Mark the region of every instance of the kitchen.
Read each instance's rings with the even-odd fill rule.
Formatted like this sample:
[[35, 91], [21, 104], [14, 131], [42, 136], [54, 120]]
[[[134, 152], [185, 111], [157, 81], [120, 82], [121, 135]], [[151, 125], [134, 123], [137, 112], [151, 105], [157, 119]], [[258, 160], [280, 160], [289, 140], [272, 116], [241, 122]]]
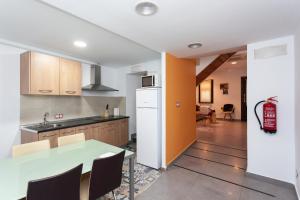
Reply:
[[[107, 104], [104, 112], [92, 115], [88, 116], [88, 113], [85, 113], [85, 107], [81, 107], [80, 111], [74, 117], [70, 116], [70, 112], [74, 112], [78, 106], [84, 104], [77, 101], [70, 101], [66, 98], [64, 102], [69, 101], [68, 106], [65, 106], [63, 102], [58, 102], [60, 96], [81, 96], [81, 90], [106, 92], [118, 90], [110, 88], [101, 84], [101, 67], [95, 65], [91, 67], [91, 84], [81, 87], [81, 64], [82, 63], [62, 58], [29, 51], [21, 54], [20, 74], [21, 80], [20, 79], [21, 101], [21, 110], [26, 113], [21, 113], [21, 122], [31, 119], [31, 122], [35, 120], [38, 121], [39, 116], [34, 116], [34, 110], [40, 113], [43, 107], [47, 110], [44, 115], [42, 123], [31, 125], [23, 125], [21, 129], [21, 143], [35, 142], [41, 140], [49, 139], [51, 147], [57, 147], [57, 138], [60, 136], [72, 135], [78, 133], [85, 133], [86, 139], [93, 139], [102, 141], [112, 145], [118, 146], [127, 145], [128, 141], [128, 121], [127, 117], [119, 116], [119, 107], [114, 108], [115, 112], [111, 113], [109, 110], [109, 104]], [[62, 105], [71, 111], [66, 110], [62, 113], [61, 107], [57, 113], [51, 113], [55, 119], [62, 119], [65, 113], [69, 114], [70, 120], [66, 120], [62, 122], [48, 122], [49, 110], [53, 112], [52, 106], [58, 107]], [[50, 100], [55, 103], [43, 105], [43, 101], [49, 101], [49, 97], [41, 99], [40, 96], [56, 96]], [[96, 112], [98, 105], [94, 109], [92, 104], [90, 109]], [[37, 97], [32, 97], [27, 95], [41, 95]], [[23, 96], [27, 100], [27, 103], [23, 102]], [[35, 103], [37, 98], [41, 104]], [[98, 104], [103, 101], [94, 101]], [[43, 75], [48, 73], [48, 77]], [[82, 116], [86, 118], [79, 118]]]
[[[141, 87], [141, 76], [147, 73], [160, 73], [161, 67], [161, 54], [138, 45], [133, 42], [62, 12], [33, 1], [31, 9], [21, 9], [22, 20], [11, 22], [16, 31], [25, 21], [32, 21], [32, 26], [26, 31], [15, 34], [8, 33], [13, 30], [7, 27], [7, 32], [3, 33], [0, 46], [0, 59], [1, 71], [0, 75], [1, 89], [0, 107], [1, 113], [7, 113], [1, 116], [0, 124], [2, 129], [1, 135], [5, 134], [0, 143], [0, 159], [10, 159], [12, 155], [12, 147], [19, 144], [44, 140], [49, 140], [51, 148], [56, 149], [58, 137], [60, 137], [84, 133], [86, 141], [93, 140], [124, 148], [131, 139], [131, 134], [136, 133], [136, 114], [135, 95], [136, 89]], [[45, 27], [47, 34], [34, 35], [26, 34], [35, 27], [39, 20], [42, 20], [50, 26]], [[82, 36], [80, 40], [86, 40], [86, 47], [82, 48], [75, 45], [77, 37], [73, 37], [73, 31]], [[70, 25], [69, 30], [56, 35], [55, 31], [63, 27], [65, 23], [56, 23], [61, 20]], [[98, 91], [93, 89], [90, 84], [109, 87], [112, 91]], [[44, 43], [48, 40], [48, 33], [56, 38], [49, 45]], [[41, 15], [40, 19], [31, 18], [41, 11], [50, 15]], [[135, 187], [138, 192], [143, 189], [137, 183]], [[87, 36], [85, 32], [93, 32], [94, 34]], [[13, 8], [17, 5], [10, 5], [7, 9]], [[134, 79], [135, 85], [129, 79]], [[31, 12], [36, 6], [36, 10]], [[25, 41], [20, 40], [24, 37]]]
[[[299, 74], [300, 30], [300, 0], [274, 1], [270, 0], [245, 2], [232, 0], [226, 1], [177, 1], [119, 0], [99, 1], [45, 0], [1, 0], [0, 8], [0, 199], [7, 200], [25, 199], [32, 200], [73, 200], [96, 199], [105, 196], [109, 199], [132, 200], [167, 199], [299, 199], [300, 189], [300, 134], [299, 130], [300, 108], [297, 103], [300, 98], [299, 92], [300, 78], [294, 74]], [[232, 138], [225, 133], [245, 132], [229, 128], [225, 131], [219, 124], [211, 124], [223, 134], [210, 135], [210, 127], [197, 128], [195, 102], [196, 98], [195, 89], [203, 78], [240, 51], [247, 49], [247, 86], [246, 90], [247, 114], [247, 135], [241, 143], [247, 145], [247, 150], [232, 144], [225, 146], [219, 138]], [[270, 135], [261, 130], [253, 109], [257, 102], [272, 96], [278, 96], [277, 133]], [[214, 91], [220, 90], [215, 83]]]
[[[19, 88], [15, 88], [19, 93], [18, 97], [20, 106], [16, 112], [14, 117], [19, 123], [20, 132], [16, 132], [14, 144], [34, 142], [44, 140], [49, 140], [51, 148], [57, 147], [57, 139], [62, 136], [73, 135], [79, 133], [85, 133], [85, 140], [97, 140], [114, 146], [125, 147], [129, 142], [131, 134], [137, 132], [130, 132], [129, 124], [130, 116], [135, 115], [135, 110], [127, 114], [125, 105], [131, 102], [126, 102], [126, 96], [121, 96], [120, 92], [113, 88], [102, 85], [101, 77], [109, 75], [113, 77], [122, 74], [120, 80], [125, 80], [126, 85], [127, 72], [130, 72], [130, 77], [134, 76], [137, 80], [141, 80], [141, 75], [137, 70], [137, 66], [134, 66], [135, 72], [131, 71], [131, 67], [126, 67], [122, 70], [118, 70], [87, 64], [81, 64], [80, 62], [33, 51], [23, 51], [17, 48], [4, 45], [0, 45], [2, 51], [14, 50], [15, 52], [9, 55], [1, 54], [1, 61], [13, 61], [12, 57], [20, 62], [14, 62], [11, 66], [14, 72], [19, 70], [21, 76], [14, 76], [20, 84]], [[59, 83], [47, 85], [47, 78], [52, 76], [45, 77], [40, 73], [51, 74], [45, 70], [53, 70], [53, 65], [48, 69], [41, 66], [47, 66], [49, 62], [44, 58], [59, 59], [58, 65], [62, 64], [71, 63], [68, 67], [75, 75], [67, 82], [72, 82], [63, 90], [60, 84], [64, 78], [62, 70], [58, 70], [57, 76], [51, 79], [60, 79]], [[1, 156], [10, 157], [12, 144], [7, 143], [7, 139], [4, 141], [7, 145], [6, 155]], [[16, 108], [16, 106], [9, 103], [2, 102], [2, 111], [11, 107]], [[98, 86], [103, 88], [107, 91], [98, 91], [95, 89], [89, 89]], [[142, 87], [138, 83], [135, 87], [127, 88], [135, 92], [136, 87]], [[159, 64], [159, 61], [145, 63], [153, 67], [153, 63]], [[40, 61], [45, 62], [39, 65], [32, 66]], [[42, 80], [33, 80], [37, 77], [43, 77]], [[41, 83], [35, 84], [36, 88], [31, 86], [38, 81]], [[6, 69], [6, 76], [11, 75]], [[54, 85], [59, 86], [59, 88], [51, 87]], [[13, 78], [6, 81], [15, 81]], [[136, 130], [136, 127], [132, 127], [131, 130]], [[98, 77], [94, 75], [97, 70]], [[6, 119], [11, 119], [9, 114]], [[71, 73], [67, 72], [67, 78]], [[78, 74], [76, 78], [76, 69]], [[69, 90], [72, 94], [68, 94]], [[19, 115], [19, 119], [15, 118]], [[138, 67], [141, 68], [141, 63]], [[143, 68], [143, 75], [145, 73]], [[41, 72], [36, 71], [41, 70]]]

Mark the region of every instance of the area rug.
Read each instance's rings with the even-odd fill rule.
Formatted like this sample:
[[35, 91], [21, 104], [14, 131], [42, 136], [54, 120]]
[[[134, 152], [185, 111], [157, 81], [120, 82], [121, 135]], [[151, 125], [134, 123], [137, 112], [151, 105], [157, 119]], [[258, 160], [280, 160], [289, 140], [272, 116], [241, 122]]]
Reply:
[[[148, 167], [135, 163], [134, 181], [135, 191], [135, 196], [137, 196], [146, 190], [161, 176], [161, 172], [157, 170]], [[123, 178], [121, 186], [116, 190], [115, 191], [116, 196], [118, 200], [129, 200], [129, 163], [127, 159], [125, 162], [124, 160], [123, 171]], [[107, 200], [112, 200], [113, 198], [111, 194], [107, 194], [105, 198]]]

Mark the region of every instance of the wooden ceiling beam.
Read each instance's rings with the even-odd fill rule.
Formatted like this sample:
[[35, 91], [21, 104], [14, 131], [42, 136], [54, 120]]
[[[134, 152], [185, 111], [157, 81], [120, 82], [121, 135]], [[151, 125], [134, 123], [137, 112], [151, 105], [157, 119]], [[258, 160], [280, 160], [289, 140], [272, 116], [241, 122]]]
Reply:
[[203, 81], [216, 70], [223, 64], [231, 57], [237, 52], [231, 52], [233, 53], [222, 54], [219, 56], [214, 60], [203, 70], [196, 76], [196, 86], [197, 86]]

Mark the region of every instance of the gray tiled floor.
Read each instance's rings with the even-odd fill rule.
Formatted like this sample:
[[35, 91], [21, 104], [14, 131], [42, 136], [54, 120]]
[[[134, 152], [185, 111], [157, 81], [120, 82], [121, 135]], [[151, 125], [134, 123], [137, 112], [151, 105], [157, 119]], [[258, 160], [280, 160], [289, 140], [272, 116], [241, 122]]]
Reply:
[[200, 142], [196, 142], [192, 147], [196, 149], [201, 149], [209, 151], [213, 151], [214, 152], [226, 154], [239, 157], [246, 158], [247, 158], [247, 151], [243, 150], [239, 150], [225, 147], [218, 146], [210, 144], [205, 144]]
[[[136, 198], [139, 200], [197, 200], [201, 199], [206, 200], [268, 200], [270, 199], [293, 200], [297, 199], [295, 191], [292, 186], [260, 178], [252, 176], [248, 176], [242, 168], [246, 168], [247, 162], [246, 144], [245, 123], [233, 122], [219, 122], [218, 124], [205, 127], [198, 127], [198, 136], [201, 143], [197, 142], [180, 157], [175, 162], [149, 189]], [[230, 140], [227, 137], [235, 136], [235, 138]]]
[[214, 153], [196, 149], [190, 148], [192, 149], [187, 150], [184, 155], [194, 156], [195, 158], [204, 159], [214, 162], [221, 163], [229, 165], [234, 166], [241, 168], [246, 169], [247, 163], [247, 161], [248, 160], [237, 157], [229, 156], [221, 154]]

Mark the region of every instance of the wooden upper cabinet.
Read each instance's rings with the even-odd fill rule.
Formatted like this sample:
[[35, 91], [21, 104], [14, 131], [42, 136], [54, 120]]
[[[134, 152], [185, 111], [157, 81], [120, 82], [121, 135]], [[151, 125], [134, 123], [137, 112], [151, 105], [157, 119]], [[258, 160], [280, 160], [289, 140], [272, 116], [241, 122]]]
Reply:
[[74, 61], [57, 57], [29, 51], [21, 54], [20, 77], [20, 88], [21, 94], [44, 95], [66, 95], [81, 96], [81, 63]]
[[21, 76], [21, 94], [49, 95], [59, 95], [59, 58], [57, 57], [43, 54], [34, 52], [27, 52], [21, 55], [21, 70], [20, 68]]
[[65, 95], [80, 96], [81, 94], [81, 63], [74, 61], [66, 59], [60, 58], [60, 95]]

